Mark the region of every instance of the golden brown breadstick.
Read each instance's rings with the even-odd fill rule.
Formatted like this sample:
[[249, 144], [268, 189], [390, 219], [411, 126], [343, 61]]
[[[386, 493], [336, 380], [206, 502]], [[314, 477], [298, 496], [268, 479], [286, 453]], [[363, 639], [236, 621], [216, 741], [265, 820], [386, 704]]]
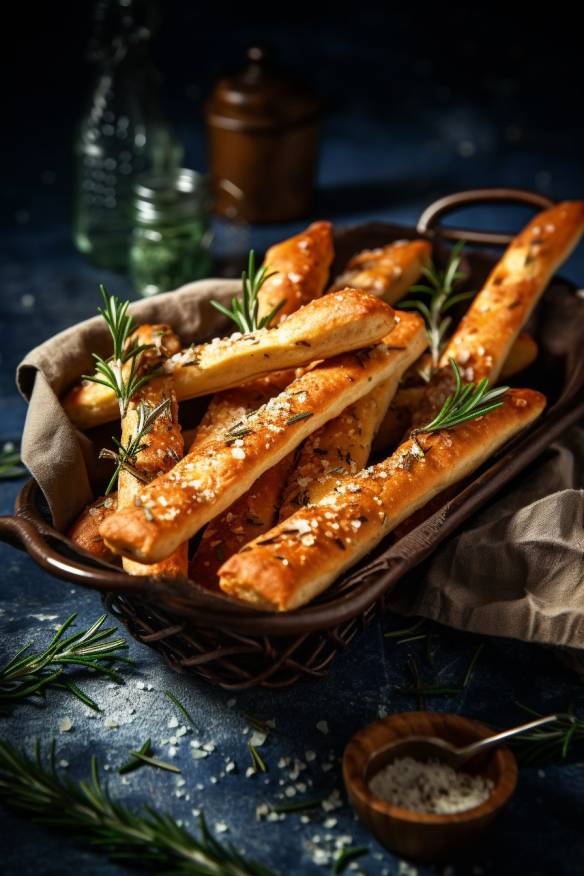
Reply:
[[218, 569], [227, 558], [238, 551], [243, 545], [272, 527], [277, 519], [278, 507], [286, 477], [293, 462], [294, 453], [291, 453], [274, 466], [262, 474], [249, 490], [233, 503], [228, 510], [211, 521], [205, 529], [199, 545], [190, 563], [189, 574], [194, 581], [211, 589], [219, 589], [217, 574]]
[[260, 290], [258, 297], [258, 316], [259, 320], [269, 315], [280, 302], [284, 302], [275, 315], [273, 323], [278, 324], [287, 316], [296, 311], [312, 300], [321, 296], [324, 290], [333, 256], [332, 226], [329, 222], [320, 221], [312, 224], [307, 229], [296, 236], [274, 245], [267, 251], [263, 264], [272, 272], [278, 272], [266, 280]]
[[[229, 338], [215, 338], [212, 342], [189, 348], [167, 359], [164, 365], [165, 372], [173, 377], [177, 399], [182, 400], [238, 386], [275, 371], [304, 366], [314, 361], [376, 342], [390, 330], [392, 323], [391, 311], [385, 303], [368, 294], [352, 289], [346, 289], [312, 301], [290, 316], [276, 328], [266, 329], [243, 335], [236, 333]], [[86, 381], [72, 390], [64, 397], [63, 406], [75, 425], [85, 429], [119, 417], [118, 404], [110, 388]]]
[[502, 381], [517, 374], [529, 367], [536, 360], [539, 351], [536, 341], [526, 332], [522, 332], [516, 339], [502, 367], [500, 375]]
[[187, 456], [170, 472], [143, 489], [140, 494], [141, 508], [119, 512], [106, 521], [100, 531], [112, 550], [143, 562], [155, 562], [167, 556], [176, 546], [192, 536], [204, 525], [225, 510], [256, 481], [259, 476], [293, 450], [311, 433], [399, 369], [404, 351], [381, 344], [367, 350], [339, 356], [323, 363], [299, 377], [285, 390], [224, 435], [211, 438]]
[[398, 316], [399, 320], [388, 339], [394, 347], [403, 347], [401, 364], [390, 379], [380, 384], [370, 393], [343, 411], [340, 416], [328, 422], [306, 440], [300, 449], [296, 463], [287, 480], [279, 516], [281, 521], [305, 504], [316, 502], [333, 487], [335, 482], [345, 474], [354, 474], [366, 465], [370, 453], [372, 441], [390, 401], [394, 394], [403, 371], [418, 358], [428, 343], [426, 335], [421, 329], [421, 319], [415, 314], [403, 312]]
[[392, 243], [384, 247], [372, 250], [364, 250], [353, 257], [328, 291], [334, 291], [348, 285], [374, 294], [391, 304], [398, 302], [418, 279], [423, 267], [431, 252], [431, 245], [425, 240], [405, 240]]
[[367, 554], [402, 521], [450, 485], [470, 474], [511, 437], [531, 423], [543, 410], [546, 398], [533, 390], [512, 390], [504, 397], [502, 406], [482, 417], [448, 430], [418, 437], [417, 442], [425, 449], [423, 455], [414, 441], [408, 440], [387, 460], [346, 479], [317, 504], [300, 510], [230, 558], [219, 570], [221, 588], [225, 593], [260, 609], [287, 611], [303, 605], [325, 589], [341, 574]]
[[[133, 463], [133, 468], [147, 483], [171, 469], [182, 458], [184, 450], [183, 438], [178, 420], [178, 408], [172, 378], [163, 376], [152, 379], [134, 396], [122, 421], [121, 444], [128, 447], [136, 432], [140, 405], [146, 405], [150, 411], [166, 399], [170, 400], [169, 405], [157, 416], [152, 428], [145, 437], [143, 449], [138, 453]], [[188, 565], [188, 546], [185, 542], [169, 556], [156, 564], [145, 565], [123, 557], [123, 569], [131, 575], [147, 575], [173, 577], [187, 575]], [[135, 475], [122, 468], [118, 480], [118, 511], [136, 507], [143, 484]]]
[[99, 531], [100, 524], [117, 509], [117, 493], [113, 492], [107, 497], [102, 496], [86, 507], [74, 522], [67, 533], [67, 537], [79, 547], [96, 557], [111, 562], [118, 563], [120, 559], [113, 555], [104, 543]]
[[414, 417], [414, 424], [426, 421], [430, 412], [438, 410], [452, 389], [453, 381], [449, 360], [453, 357], [459, 366], [464, 380], [474, 382], [488, 376], [490, 383], [495, 383], [518, 335], [558, 266], [569, 256], [584, 232], [584, 201], [562, 202], [538, 214], [509, 245], [503, 256], [491, 272], [481, 291], [477, 294], [442, 355], [439, 368], [428, 384], [423, 405]]

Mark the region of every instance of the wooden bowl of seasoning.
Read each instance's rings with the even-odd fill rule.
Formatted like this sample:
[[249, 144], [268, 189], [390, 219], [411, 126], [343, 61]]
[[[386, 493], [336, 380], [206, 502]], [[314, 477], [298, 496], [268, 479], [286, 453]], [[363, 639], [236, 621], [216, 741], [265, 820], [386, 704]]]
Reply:
[[485, 725], [455, 714], [424, 712], [404, 712], [378, 721], [357, 732], [348, 743], [343, 756], [343, 777], [350, 801], [362, 821], [381, 844], [405, 857], [422, 862], [444, 859], [449, 853], [474, 841], [491, 822], [511, 797], [517, 782], [517, 763], [509, 748], [501, 746], [473, 759], [464, 770], [456, 772], [447, 767], [394, 755], [392, 744], [411, 736], [425, 736], [441, 738], [461, 747], [491, 735], [493, 731]]

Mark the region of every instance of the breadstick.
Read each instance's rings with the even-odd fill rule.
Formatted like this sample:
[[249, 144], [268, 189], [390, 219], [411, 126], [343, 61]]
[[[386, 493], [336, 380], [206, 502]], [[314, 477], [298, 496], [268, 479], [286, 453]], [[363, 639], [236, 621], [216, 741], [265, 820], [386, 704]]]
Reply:
[[118, 560], [105, 545], [99, 533], [99, 527], [102, 522], [117, 509], [117, 493], [113, 493], [106, 497], [101, 497], [85, 508], [74, 522], [67, 533], [67, 537], [80, 548], [94, 556], [107, 561], [117, 563]]
[[530, 424], [543, 410], [546, 398], [533, 390], [511, 390], [504, 398], [502, 406], [482, 417], [452, 429], [418, 437], [418, 443], [425, 449], [422, 455], [412, 440], [407, 441], [388, 459], [349, 478], [315, 505], [302, 509], [230, 558], [219, 570], [221, 589], [229, 595], [263, 610], [287, 611], [305, 604], [329, 586], [336, 578], [366, 555], [402, 521], [450, 485], [469, 475], [515, 434]]
[[500, 376], [502, 381], [517, 374], [526, 369], [536, 360], [539, 350], [536, 341], [526, 332], [522, 332], [516, 339], [502, 367]]
[[394, 304], [400, 300], [419, 277], [425, 262], [430, 256], [431, 246], [426, 240], [405, 240], [392, 243], [382, 248], [362, 251], [352, 258], [328, 291], [334, 291], [348, 285], [374, 294], [390, 304]]
[[[163, 376], [151, 380], [134, 396], [122, 421], [121, 443], [126, 447], [135, 435], [140, 404], [152, 409], [166, 399], [170, 399], [170, 405], [158, 415], [151, 430], [144, 438], [144, 447], [137, 455], [132, 465], [135, 470], [149, 481], [168, 471], [182, 458], [184, 450], [183, 438], [178, 420], [178, 408], [172, 378]], [[123, 557], [123, 568], [128, 574], [172, 577], [188, 575], [188, 547], [186, 543], [179, 546], [170, 556], [155, 564], [145, 565]], [[134, 507], [143, 485], [132, 473], [122, 468], [118, 478], [118, 511]]]
[[410, 364], [418, 358], [428, 343], [426, 335], [420, 332], [420, 320], [418, 316], [404, 311], [388, 339], [394, 347], [401, 346], [403, 350], [401, 366], [390, 379], [385, 381], [345, 410], [340, 416], [328, 422], [309, 437], [300, 449], [298, 458], [286, 482], [279, 519], [283, 520], [303, 505], [316, 502], [333, 487], [335, 482], [345, 474], [354, 474], [365, 466], [369, 457], [372, 441], [391, 399], [395, 393], [401, 375]]
[[[393, 323], [392, 311], [385, 303], [368, 294], [351, 288], [312, 301], [290, 316], [276, 328], [260, 330], [243, 335], [236, 333], [229, 338], [215, 339], [209, 343], [191, 347], [169, 358], [164, 365], [164, 371], [173, 377], [177, 399], [184, 400], [244, 384], [271, 372], [304, 366], [311, 362], [377, 342], [389, 332]], [[77, 386], [64, 397], [63, 406], [74, 424], [82, 428], [87, 428], [116, 418], [119, 414], [117, 401], [110, 389], [100, 384], [86, 382]]]
[[219, 568], [228, 557], [238, 552], [243, 545], [271, 528], [277, 520], [278, 507], [286, 478], [293, 462], [294, 454], [291, 453], [259, 477], [252, 487], [230, 506], [228, 510], [211, 521], [205, 529], [199, 545], [190, 563], [189, 574], [192, 580], [210, 589], [219, 589], [217, 573]]
[[[289, 387], [241, 423], [221, 436], [210, 438], [177, 464], [173, 470], [144, 488], [140, 494], [141, 507], [117, 513], [105, 521], [100, 531], [112, 550], [143, 562], [155, 562], [169, 555], [177, 545], [191, 537], [204, 525], [225, 510], [254, 483], [261, 474], [281, 460], [314, 431], [381, 382], [390, 378], [401, 368], [404, 351], [382, 344], [369, 349], [342, 355], [322, 363], [295, 380]], [[420, 334], [424, 330], [420, 319]]]
[[273, 322], [277, 324], [312, 300], [321, 296], [326, 284], [333, 255], [332, 227], [329, 222], [322, 221], [311, 224], [306, 230], [295, 236], [271, 247], [267, 252], [263, 263], [269, 270], [278, 272], [266, 280], [258, 295], [258, 316], [260, 320], [271, 313], [280, 302], [284, 302], [275, 315]]
[[[398, 389], [384, 415], [374, 438], [372, 446], [372, 453], [379, 454], [396, 446], [400, 443], [402, 437], [411, 426], [416, 410], [422, 405], [424, 398], [425, 384], [410, 386], [406, 385]], [[503, 365], [500, 376], [503, 381], [529, 367], [537, 357], [538, 351], [538, 345], [528, 333], [521, 333], [515, 341], [506, 360]], [[409, 370], [412, 375], [416, 367], [415, 363]], [[408, 378], [408, 372], [404, 377], [404, 384]], [[424, 363], [424, 355], [418, 362]]]

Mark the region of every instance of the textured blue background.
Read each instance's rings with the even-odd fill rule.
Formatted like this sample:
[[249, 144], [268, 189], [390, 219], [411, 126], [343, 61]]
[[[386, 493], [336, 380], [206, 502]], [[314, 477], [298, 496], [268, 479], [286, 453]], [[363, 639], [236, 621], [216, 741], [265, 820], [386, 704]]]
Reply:
[[[130, 641], [130, 653], [136, 662], [123, 688], [95, 679], [82, 684], [103, 710], [96, 715], [60, 692], [50, 693], [45, 706], [19, 705], [0, 721], [0, 735], [20, 744], [55, 736], [69, 776], [86, 776], [90, 753], [96, 753], [109, 773], [112, 790], [131, 804], [151, 803], [193, 826], [193, 810], [203, 808], [211, 828], [224, 821], [229, 828], [224, 837], [282, 874], [329, 872], [312, 862], [315, 836], [325, 847], [342, 835], [371, 848], [356, 870], [369, 874], [407, 874], [415, 872], [369, 839], [345, 803], [331, 814], [316, 812], [307, 824], [292, 815], [280, 822], [256, 822], [255, 806], [278, 798], [290, 781], [278, 764], [281, 757], [305, 759], [307, 749], [319, 755], [298, 778], [308, 786], [294, 798], [320, 796], [342, 786], [338, 759], [351, 733], [383, 713], [415, 708], [413, 699], [398, 695], [395, 689], [409, 682], [408, 656], [415, 653], [423, 667], [423, 643], [397, 645], [376, 622], [337, 661], [327, 680], [281, 693], [253, 692], [233, 696], [170, 672], [153, 652]], [[406, 63], [403, 52], [393, 59], [392, 76], [409, 75], [410, 87], [401, 103], [397, 85], [390, 94], [395, 112], [379, 112], [364, 92], [338, 94], [332, 61], [318, 68], [319, 85], [334, 96], [324, 128], [317, 215], [342, 224], [377, 217], [411, 224], [425, 205], [437, 195], [462, 188], [499, 184], [535, 187], [557, 198], [583, 196], [582, 145], [577, 119], [558, 130], [553, 112], [528, 115], [528, 96], [503, 72], [484, 87], [484, 100], [474, 101], [443, 83], [423, 51]], [[99, 281], [123, 296], [130, 291], [128, 281], [89, 267], [75, 252], [70, 241], [70, 127], [77, 108], [64, 115], [56, 94], [57, 114], [39, 106], [40, 127], [29, 117], [23, 126], [12, 173], [6, 174], [0, 316], [0, 440], [19, 439], [26, 410], [14, 387], [14, 367], [27, 350], [61, 329], [94, 313]], [[584, 773], [576, 762], [522, 770], [518, 790], [507, 810], [481, 843], [447, 867], [418, 867], [418, 873], [487, 874], [581, 874]], [[581, 682], [552, 649], [489, 638], [480, 657], [470, 686], [461, 696], [428, 700], [428, 705], [504, 725], [521, 717], [516, 699], [544, 711], [584, 704]], [[40, 646], [71, 611], [77, 611], [79, 624], [88, 625], [102, 612], [98, 595], [49, 578], [21, 553], [0, 544], [0, 645], [7, 656], [27, 640]], [[5, 874], [123, 873], [127, 870], [53, 832], [6, 815], [0, 870]], [[157, 755], [169, 760], [170, 719], [176, 714], [161, 691], [171, 689], [193, 714], [197, 728], [179, 739], [174, 759], [186, 784], [179, 785], [175, 776], [145, 768], [121, 780], [115, 772], [131, 749], [151, 736]], [[390, 49], [380, 40], [351, 46], [350, 36], [318, 29], [303, 32], [303, 50], [313, 59], [319, 50], [345, 66], [368, 60], [370, 76], [382, 66]], [[423, 672], [448, 684], [458, 684], [481, 638], [436, 627], [436, 669]], [[190, 165], [204, 167], [203, 139], [194, 109], [190, 118], [182, 110], [187, 93], [196, 105], [201, 85], [189, 83], [180, 94], [170, 92]], [[265, 777], [244, 778], [248, 764], [246, 712], [277, 722], [261, 751], [269, 768]], [[516, 227], [524, 213], [487, 208], [464, 217], [486, 227]], [[253, 244], [260, 249], [299, 226], [253, 229]], [[0, 513], [10, 513], [19, 483], [0, 483]], [[581, 248], [564, 272], [578, 283], [584, 282], [584, 252]], [[217, 746], [209, 757], [194, 761], [190, 741], [196, 738]], [[74, 727], [61, 734], [58, 723], [68, 716]], [[236, 771], [220, 777], [229, 758], [236, 762]], [[404, 621], [388, 617], [384, 627], [397, 629]], [[323, 718], [331, 727], [327, 736], [315, 728]], [[337, 819], [334, 827], [324, 828], [326, 817]]]

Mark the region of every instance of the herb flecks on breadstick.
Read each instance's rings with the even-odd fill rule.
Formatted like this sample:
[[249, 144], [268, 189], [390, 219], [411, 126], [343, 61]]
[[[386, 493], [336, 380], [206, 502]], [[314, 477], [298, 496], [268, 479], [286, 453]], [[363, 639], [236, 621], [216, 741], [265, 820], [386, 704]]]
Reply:
[[[298, 378], [285, 390], [236, 427], [197, 446], [195, 453], [189, 454], [170, 472], [144, 488], [140, 493], [142, 508], [118, 513], [105, 523], [100, 532], [114, 550], [143, 562], [154, 562], [168, 555], [176, 546], [192, 536], [204, 525], [225, 510], [256, 481], [259, 476], [298, 446], [306, 437], [381, 382], [402, 371], [405, 351], [382, 343], [363, 356], [362, 351], [341, 355], [322, 363]], [[417, 328], [412, 342], [423, 348], [425, 338], [422, 321], [412, 314], [407, 317]]]
[[346, 477], [317, 504], [303, 508], [231, 557], [219, 570], [220, 586], [225, 593], [263, 610], [287, 611], [305, 604], [328, 587], [345, 571], [371, 552], [379, 542], [403, 521], [441, 492], [470, 474], [512, 437], [531, 423], [543, 410], [546, 398], [533, 390], [508, 390], [502, 404], [486, 414], [425, 436], [423, 452], [414, 438], [404, 442], [393, 455], [383, 462], [368, 468], [353, 477]]

